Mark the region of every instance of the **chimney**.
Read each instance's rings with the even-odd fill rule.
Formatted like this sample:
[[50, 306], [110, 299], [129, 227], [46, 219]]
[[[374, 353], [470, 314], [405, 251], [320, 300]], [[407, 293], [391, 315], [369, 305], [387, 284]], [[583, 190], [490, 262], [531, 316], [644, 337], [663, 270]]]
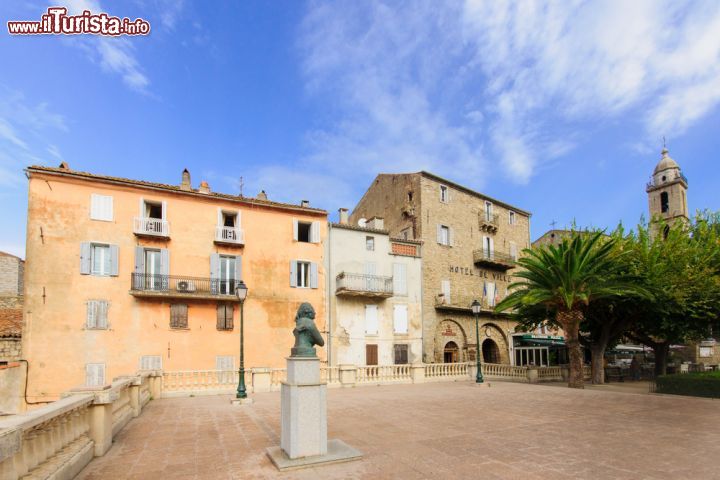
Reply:
[[344, 225], [348, 224], [348, 209], [346, 208], [340, 208], [339, 211], [339, 223]]
[[182, 179], [180, 187], [181, 190], [186, 191], [190, 191], [192, 190], [190, 174], [187, 168], [185, 168], [182, 173]]
[[310, 204], [311, 203], [307, 200], [301, 200], [300, 205], [301, 207], [305, 208], [309, 208]]
[[58, 168], [68, 170], [70, 170], [69, 164], [65, 161], [62, 161]]
[[261, 191], [257, 196], [256, 198], [260, 200], [268, 200], [266, 192], [263, 190], [261, 190]]
[[378, 230], [384, 230], [384, 221], [383, 217], [379, 217], [375, 216], [370, 219], [367, 223], [367, 228]]
[[210, 193], [210, 189], [209, 185], [205, 180], [201, 181], [199, 188], [199, 193], [208, 194]]

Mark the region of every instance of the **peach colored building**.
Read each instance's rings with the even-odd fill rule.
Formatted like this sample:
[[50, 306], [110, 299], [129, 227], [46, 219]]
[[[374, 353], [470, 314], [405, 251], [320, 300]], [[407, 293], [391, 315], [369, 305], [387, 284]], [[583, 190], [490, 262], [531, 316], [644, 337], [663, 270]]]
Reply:
[[113, 377], [142, 369], [187, 370], [237, 369], [239, 365], [239, 306], [234, 289], [241, 278], [250, 290], [244, 305], [245, 333], [245, 367], [281, 367], [293, 343], [294, 314], [301, 301], [309, 301], [316, 308], [318, 329], [325, 331], [325, 283], [323, 243], [327, 229], [327, 211], [309, 207], [306, 201], [296, 205], [269, 201], [263, 192], [255, 198], [213, 193], [204, 181], [198, 189], [192, 188], [187, 170], [179, 186], [95, 175], [72, 170], [64, 163], [58, 168], [28, 167], [29, 193], [25, 285], [25, 330], [23, 336], [23, 354], [29, 362], [28, 401], [54, 399], [71, 387], [109, 383]]

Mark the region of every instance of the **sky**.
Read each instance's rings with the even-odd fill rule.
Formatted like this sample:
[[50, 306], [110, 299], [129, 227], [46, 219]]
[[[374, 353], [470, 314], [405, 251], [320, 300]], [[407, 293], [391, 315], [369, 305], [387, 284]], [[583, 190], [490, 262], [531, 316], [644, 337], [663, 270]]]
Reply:
[[689, 180], [689, 210], [720, 210], [720, 107], [720, 1], [575, 1], [357, 2], [246, 1], [206, 2], [151, 0], [76, 0], [51, 2], [77, 14], [84, 10], [151, 22], [149, 36], [12, 36], [7, 33], [7, 20], [39, 20], [50, 3], [28, 0], [0, 3], [0, 231], [0, 250], [24, 257], [27, 204], [26, 166], [68, 164], [75, 170], [179, 185], [183, 168], [190, 169], [194, 186], [206, 179], [213, 191], [253, 196], [264, 189], [271, 200], [296, 203], [303, 199], [330, 212], [331, 221], [340, 207], [352, 208], [377, 174], [427, 170], [531, 212], [532, 240], [555, 225], [612, 228], [620, 222], [632, 227], [648, 212], [645, 185], [660, 157], [663, 140]]

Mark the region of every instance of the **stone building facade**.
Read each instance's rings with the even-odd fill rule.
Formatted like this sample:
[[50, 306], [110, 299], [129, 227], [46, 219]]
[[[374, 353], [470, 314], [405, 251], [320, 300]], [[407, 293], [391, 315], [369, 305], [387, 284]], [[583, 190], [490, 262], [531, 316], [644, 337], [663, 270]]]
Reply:
[[24, 268], [25, 262], [18, 257], [0, 251], [0, 361], [10, 361], [19, 359], [21, 355], [21, 346], [20, 341], [22, 330], [22, 318], [23, 298]]
[[348, 223], [347, 209], [340, 209], [340, 222], [329, 225], [326, 247], [326, 257], [328, 276], [328, 322], [331, 334], [328, 344], [330, 364], [378, 365], [409, 364], [422, 362], [422, 338], [421, 243], [416, 241], [391, 238], [383, 223], [383, 219], [375, 218], [360, 226]]
[[530, 246], [529, 227], [530, 213], [427, 172], [405, 174], [382, 174], [377, 176], [352, 213], [350, 221], [355, 224], [362, 223], [373, 217], [382, 217], [391, 236], [423, 242], [422, 256], [423, 266], [423, 358], [425, 362], [458, 362], [474, 360], [478, 349], [474, 318], [470, 306], [475, 299], [481, 302], [480, 331], [480, 347], [485, 363], [509, 363], [513, 355], [510, 337], [517, 325], [505, 316], [493, 314], [494, 305], [507, 294], [507, 286], [511, 283], [514, 261], [522, 250]]
[[304, 202], [289, 204], [270, 201], [263, 193], [255, 198], [212, 192], [205, 181], [193, 188], [187, 170], [178, 186], [76, 172], [63, 163], [60, 168], [28, 167], [29, 184], [25, 319], [24, 354], [29, 363], [28, 400], [56, 399], [60, 393], [75, 386], [106, 384], [116, 376], [141, 369], [188, 370], [236, 370], [239, 366], [240, 307], [236, 292], [241, 280], [250, 291], [244, 304], [245, 367], [282, 367], [293, 343], [294, 318], [301, 301], [313, 304], [319, 331], [326, 332], [324, 249], [328, 213]]
[[670, 157], [667, 149], [663, 148], [660, 160], [656, 166], [650, 180], [646, 186], [651, 224], [656, 224], [658, 220], [662, 220], [669, 225], [678, 221], [689, 222], [689, 213], [687, 203], [688, 182], [676, 161]]

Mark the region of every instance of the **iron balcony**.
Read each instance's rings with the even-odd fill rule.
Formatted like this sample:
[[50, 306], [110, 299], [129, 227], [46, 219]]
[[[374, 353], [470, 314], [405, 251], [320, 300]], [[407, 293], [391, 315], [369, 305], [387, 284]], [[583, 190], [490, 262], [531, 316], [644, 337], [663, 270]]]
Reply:
[[238, 301], [235, 290], [240, 280], [225, 280], [184, 276], [158, 275], [131, 273], [131, 287], [130, 294], [136, 297], [167, 298], [203, 299], [209, 300]]
[[502, 270], [508, 270], [515, 267], [516, 258], [514, 258], [508, 254], [495, 251], [488, 251], [484, 249], [473, 250], [473, 260], [476, 265], [483, 265], [492, 268]]
[[393, 296], [393, 281], [392, 277], [342, 272], [336, 278], [336, 295], [357, 296], [387, 298]]

